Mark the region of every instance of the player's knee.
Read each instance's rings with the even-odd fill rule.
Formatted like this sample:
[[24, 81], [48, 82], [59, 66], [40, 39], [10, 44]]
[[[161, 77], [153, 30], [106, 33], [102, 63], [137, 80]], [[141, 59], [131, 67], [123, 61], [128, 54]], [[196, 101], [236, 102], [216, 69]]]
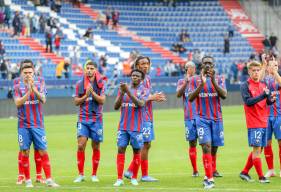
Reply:
[[149, 142], [145, 142], [143, 148], [144, 149], [148, 151], [151, 147], [151, 143]]
[[211, 153], [211, 145], [207, 143], [208, 144], [202, 144], [202, 149], [204, 154], [208, 154]]
[[196, 147], [197, 142], [195, 141], [197, 140], [191, 140], [193, 141], [189, 141], [190, 148], [191, 147]]
[[126, 151], [126, 147], [118, 147], [118, 153], [120, 154], [124, 154]]
[[21, 153], [22, 151], [22, 155], [27, 156], [29, 156], [29, 150], [22, 150]]
[[84, 143], [78, 143], [78, 151], [85, 151], [85, 147], [86, 147]]
[[211, 147], [211, 151], [212, 155], [216, 155], [218, 148], [219, 147]]
[[133, 153], [136, 154], [140, 153], [141, 149], [137, 149], [133, 148]]

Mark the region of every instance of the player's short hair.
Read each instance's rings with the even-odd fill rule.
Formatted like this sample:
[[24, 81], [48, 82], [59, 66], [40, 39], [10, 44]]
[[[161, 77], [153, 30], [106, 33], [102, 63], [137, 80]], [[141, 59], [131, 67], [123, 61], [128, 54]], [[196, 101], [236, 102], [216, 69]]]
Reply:
[[188, 68], [189, 67], [195, 67], [195, 66], [194, 62], [190, 61], [189, 61], [185, 63], [184, 68], [186, 71]]
[[252, 67], [261, 67], [262, 66], [261, 63], [260, 63], [257, 61], [249, 61], [251, 62], [247, 63], [247, 69], [250, 69]]
[[97, 64], [95, 62], [91, 61], [87, 62], [85, 66], [89, 65], [93, 65], [96, 69], [97, 68]]
[[32, 61], [33, 60], [26, 59], [24, 60], [20, 63], [20, 72], [22, 72], [22, 70], [28, 68], [32, 68], [34, 71], [34, 65]]
[[142, 81], [145, 77], [145, 74], [140, 70], [135, 68], [135, 69], [132, 70], [130, 76], [134, 73], [132, 72], [137, 72], [141, 73], [141, 75]]
[[212, 56], [208, 55], [204, 56], [202, 59], [202, 64], [204, 60], [204, 59], [208, 58], [212, 59], [213, 64], [214, 62], [214, 58]]
[[137, 66], [140, 60], [145, 59], [147, 59], [149, 62], [150, 67], [151, 65], [151, 61], [149, 57], [145, 56], [138, 56], [134, 63], [133, 68], [135, 69]]

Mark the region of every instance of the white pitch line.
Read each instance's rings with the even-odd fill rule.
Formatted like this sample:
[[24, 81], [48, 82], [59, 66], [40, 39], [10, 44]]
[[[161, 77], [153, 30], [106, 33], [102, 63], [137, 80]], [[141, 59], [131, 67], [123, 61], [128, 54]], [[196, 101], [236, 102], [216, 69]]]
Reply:
[[[81, 190], [86, 189], [91, 190], [95, 189], [106, 190], [113, 189], [118, 190], [116, 189], [123, 190], [132, 190], [136, 191], [137, 190], [141, 191], [145, 190], [154, 191], [204, 191], [203, 187], [201, 188], [187, 188], [181, 187], [183, 188], [177, 187], [158, 187], [160, 188], [154, 187], [137, 187], [139, 186], [133, 187], [128, 187], [124, 186], [120, 187], [93, 187], [89, 187], [85, 186], [81, 187], [77, 186], [62, 186], [58, 188], [55, 189], [60, 190], [58, 189], [67, 190], [77, 190], [77, 189]], [[243, 190], [249, 192], [280, 192], [280, 189], [272, 189], [268, 190], [256, 189], [244, 189], [246, 190], [239, 188], [214, 188], [213, 190], [217, 191], [242, 192]], [[21, 187], [13, 186], [0, 186], [0, 188], [4, 189], [5, 188], [12, 189], [16, 189]], [[41, 186], [37, 186], [33, 188], [36, 189], [45, 189], [48, 187]]]
[[[161, 176], [181, 176], [186, 175], [191, 177], [191, 173], [187, 173], [183, 172], [184, 173], [153, 173], [150, 175]], [[65, 175], [59, 176], [59, 175], [53, 178], [74, 178], [78, 175]], [[103, 177], [115, 177], [118, 175], [116, 174], [101, 174], [98, 176]], [[17, 176], [16, 176], [12, 178], [8, 178], [6, 177], [4, 178], [0, 178], [0, 180], [9, 180], [16, 179]], [[223, 175], [231, 175], [234, 173], [223, 173]], [[90, 175], [89, 176], [90, 178]]]

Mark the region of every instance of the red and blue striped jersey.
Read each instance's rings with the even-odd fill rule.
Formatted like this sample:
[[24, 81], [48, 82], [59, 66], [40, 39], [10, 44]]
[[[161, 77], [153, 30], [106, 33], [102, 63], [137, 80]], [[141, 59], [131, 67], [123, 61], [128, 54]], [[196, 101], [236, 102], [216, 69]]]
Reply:
[[[138, 132], [142, 132], [143, 122], [145, 114], [145, 106], [143, 107], [137, 106], [133, 103], [131, 98], [126, 94], [125, 93], [122, 99], [121, 110], [121, 114], [119, 123], [118, 130], [129, 131]], [[143, 85], [140, 85], [136, 88], [129, 87], [130, 92], [134, 95], [139, 99], [146, 101], [148, 97], [149, 93], [149, 89], [148, 91]], [[121, 93], [119, 89], [118, 94], [119, 97]]]
[[[78, 115], [78, 122], [83, 122], [81, 123], [90, 122], [103, 122], [103, 115], [102, 113], [103, 109], [103, 105], [102, 105], [98, 103], [93, 99], [92, 95], [91, 95], [80, 105]], [[99, 89], [95, 80], [92, 87], [94, 91], [100, 96], [103, 96], [105, 93], [104, 86], [103, 86], [100, 88]], [[79, 90], [80, 88], [82, 80], [81, 80], [77, 82], [75, 90], [75, 96], [81, 98], [79, 97], [83, 97], [86, 93], [86, 91], [85, 89], [83, 94], [79, 94]]]
[[271, 105], [268, 106], [269, 114], [269, 116], [276, 117], [281, 115], [281, 89], [280, 85], [276, 82], [274, 78], [272, 77], [267, 76], [264, 80], [271, 92], [276, 94], [276, 98], [275, 102]]
[[[149, 122], [153, 122], [153, 114], [152, 107], [153, 109], [152, 101], [147, 101], [145, 107], [145, 115], [144, 119], [147, 123], [147, 121]], [[149, 92], [153, 92], [152, 91], [151, 79], [149, 75], [146, 75], [144, 80], [143, 81], [143, 85], [147, 90], [148, 88]]]
[[[222, 112], [221, 107], [220, 98], [211, 81], [211, 77], [207, 77], [205, 85], [204, 85], [199, 94], [195, 100], [197, 108], [196, 110], [199, 117], [211, 120], [221, 120], [222, 118]], [[189, 86], [189, 90], [188, 91], [189, 93], [194, 91], [201, 83], [201, 77], [199, 76], [195, 76], [193, 77], [192, 77], [188, 86]], [[221, 76], [216, 75], [215, 79], [218, 84], [221, 88], [226, 89], [225, 83], [225, 79]]]
[[[43, 115], [42, 104], [35, 94], [31, 93], [29, 97], [23, 105], [17, 108], [18, 110], [17, 117], [18, 115], [18, 128], [44, 128], [44, 119]], [[24, 96], [28, 90], [27, 86], [24, 83], [22, 79], [18, 78], [17, 77], [14, 81], [14, 87], [13, 85], [14, 93], [14, 99], [19, 98]], [[47, 92], [45, 88], [45, 82], [43, 78], [41, 77], [35, 77], [34, 80], [34, 84], [38, 91], [42, 94], [46, 95]]]
[[[183, 98], [184, 112], [184, 120], [187, 121], [185, 120], [190, 120], [195, 119], [197, 113], [196, 110], [197, 109], [196, 102], [190, 102], [188, 99], [188, 84], [187, 86], [182, 97]], [[184, 79], [180, 79], [177, 84], [177, 90], [180, 89], [186, 80]]]

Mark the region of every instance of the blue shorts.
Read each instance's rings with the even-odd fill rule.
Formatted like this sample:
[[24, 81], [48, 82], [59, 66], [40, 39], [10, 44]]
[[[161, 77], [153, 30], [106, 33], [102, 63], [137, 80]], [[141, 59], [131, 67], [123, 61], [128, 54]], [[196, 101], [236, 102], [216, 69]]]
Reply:
[[143, 146], [143, 134], [139, 132], [127, 131], [126, 131], [121, 130], [117, 132], [117, 146], [120, 147], [125, 147], [129, 145], [129, 142], [134, 149], [141, 149]]
[[249, 128], [248, 131], [248, 142], [249, 146], [254, 147], [263, 147], [267, 146], [267, 141], [266, 128]]
[[196, 125], [196, 120], [194, 119], [190, 120], [186, 120], [185, 123], [185, 131], [186, 141], [192, 141], [197, 139], [198, 138], [197, 134]]
[[103, 140], [103, 124], [99, 122], [87, 122], [89, 123], [81, 122], [77, 122], [77, 137], [83, 136], [91, 139], [96, 142], [102, 142]]
[[155, 139], [154, 132], [154, 126], [152, 122], [150, 122], [146, 121], [148, 122], [143, 122], [143, 126], [142, 130], [143, 134], [143, 141], [146, 142], [150, 142]]
[[212, 146], [224, 146], [224, 134], [223, 123], [222, 121], [218, 121], [210, 120], [198, 117], [196, 119], [196, 125], [199, 143], [200, 144], [211, 143]]
[[47, 150], [47, 142], [46, 138], [45, 129], [43, 128], [18, 128], [18, 141], [20, 149], [21, 150], [29, 150], [32, 142], [33, 142], [34, 148], [34, 149], [39, 150]]
[[275, 138], [278, 140], [280, 140], [281, 138], [281, 117], [277, 117], [279, 116], [275, 117], [269, 117], [268, 122], [268, 126], [266, 131], [267, 133], [267, 140], [272, 140], [272, 134], [274, 133]]

